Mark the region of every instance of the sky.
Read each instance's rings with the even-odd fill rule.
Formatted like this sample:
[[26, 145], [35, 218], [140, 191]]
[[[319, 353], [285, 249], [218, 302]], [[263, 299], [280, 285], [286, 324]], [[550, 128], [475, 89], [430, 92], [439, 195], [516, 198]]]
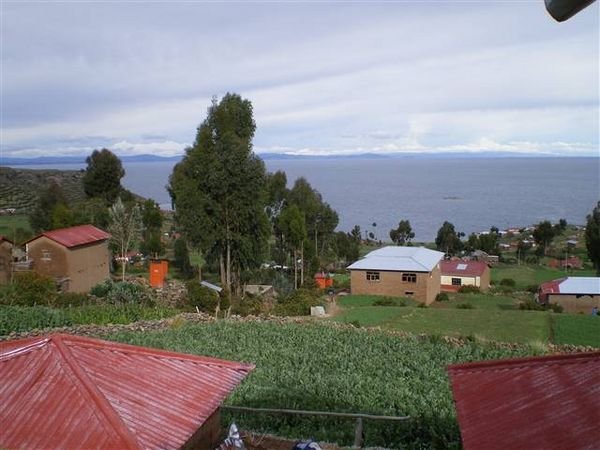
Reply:
[[86, 155], [97, 148], [109, 148], [120, 156], [142, 154], [177, 156], [193, 143], [198, 125], [203, 121], [212, 97], [234, 91], [252, 102], [257, 129], [253, 147], [258, 154], [339, 155], [370, 153], [460, 153], [503, 152], [566, 156], [599, 156], [599, 6], [597, 2], [569, 20], [558, 24], [547, 14], [542, 0], [470, 1], [306, 2], [84, 1], [56, 2], [1, 1], [1, 33], [1, 128], [0, 157], [25, 157]]

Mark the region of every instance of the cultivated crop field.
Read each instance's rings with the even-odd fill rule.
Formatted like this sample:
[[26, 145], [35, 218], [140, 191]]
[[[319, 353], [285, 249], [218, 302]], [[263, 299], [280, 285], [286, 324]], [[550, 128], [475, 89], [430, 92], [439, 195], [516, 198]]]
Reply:
[[[257, 367], [228, 400], [229, 404], [242, 406], [352, 412], [399, 416], [408, 415], [411, 419], [404, 423], [365, 422], [365, 445], [398, 448], [460, 448], [460, 439], [449, 384], [445, 369], [448, 364], [486, 359], [513, 357], [535, 354], [535, 348], [520, 346], [510, 349], [473, 342], [460, 346], [451, 345], [436, 338], [421, 339], [395, 336], [383, 332], [319, 324], [294, 324], [222, 322], [180, 326], [167, 331], [139, 333], [131, 332], [109, 335], [109, 339], [140, 345], [254, 363]], [[350, 446], [353, 440], [354, 422], [346, 419], [302, 418], [258, 414], [244, 415], [236, 413], [233, 419], [243, 428], [268, 432], [291, 438], [311, 438]]]

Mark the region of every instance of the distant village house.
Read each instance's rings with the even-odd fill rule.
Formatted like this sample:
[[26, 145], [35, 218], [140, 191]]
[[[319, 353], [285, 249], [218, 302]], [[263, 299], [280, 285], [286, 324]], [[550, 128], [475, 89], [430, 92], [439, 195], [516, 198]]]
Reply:
[[546, 282], [541, 284], [538, 289], [538, 302], [542, 304], [557, 304], [562, 306], [566, 312], [580, 312], [589, 314], [594, 307], [600, 308], [600, 277], [567, 277]]
[[490, 268], [485, 262], [479, 261], [449, 260], [440, 262], [441, 280], [441, 290], [445, 292], [457, 292], [461, 286], [474, 286], [483, 291], [488, 290], [490, 285]]
[[33, 262], [33, 270], [39, 274], [51, 277], [57, 280], [63, 292], [88, 292], [93, 286], [109, 277], [109, 256], [108, 241], [110, 235], [104, 231], [91, 225], [82, 225], [45, 232], [25, 243], [26, 247], [27, 258]]
[[422, 303], [428, 304], [432, 303], [440, 292], [440, 261], [443, 257], [444, 253], [421, 247], [388, 246], [371, 252], [348, 267], [351, 274], [351, 294], [358, 294], [411, 297]]

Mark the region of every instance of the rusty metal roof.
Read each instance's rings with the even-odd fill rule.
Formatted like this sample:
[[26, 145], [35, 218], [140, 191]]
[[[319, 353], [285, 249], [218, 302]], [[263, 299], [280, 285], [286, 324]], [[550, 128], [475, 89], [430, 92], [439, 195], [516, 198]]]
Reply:
[[440, 261], [440, 267], [441, 275], [472, 276], [482, 276], [489, 266], [485, 262], [479, 261], [448, 260]]
[[0, 448], [43, 449], [89, 448], [100, 449], [179, 449], [220, 405], [229, 393], [244, 379], [254, 366], [230, 361], [158, 350], [63, 334], [55, 334], [47, 336], [0, 343], [0, 444]]
[[465, 450], [480, 449], [492, 450], [517, 449], [539, 450], [580, 449], [597, 449], [600, 442], [600, 352], [491, 361], [448, 366], [463, 443]]
[[83, 225], [47, 231], [27, 241], [27, 243], [31, 242], [42, 236], [46, 237], [68, 248], [79, 246], [105, 240], [110, 238], [110, 234], [92, 225]]

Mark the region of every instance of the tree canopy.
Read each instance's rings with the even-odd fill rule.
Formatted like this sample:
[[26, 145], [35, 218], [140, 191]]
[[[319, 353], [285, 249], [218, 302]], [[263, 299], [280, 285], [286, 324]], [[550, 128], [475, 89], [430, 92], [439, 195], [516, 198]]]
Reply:
[[533, 233], [533, 237], [535, 241], [542, 249], [545, 254], [548, 247], [554, 238], [557, 234], [557, 231], [548, 220], [539, 223], [536, 227]]
[[462, 249], [462, 243], [460, 238], [465, 234], [461, 232], [457, 233], [453, 224], [449, 222], [445, 221], [438, 231], [435, 241], [436, 246], [438, 250], [443, 251], [447, 254], [452, 255], [458, 252]]
[[397, 229], [392, 229], [389, 234], [392, 241], [398, 245], [402, 246], [410, 243], [410, 241], [415, 237], [415, 233], [412, 230], [409, 220], [401, 220], [398, 225]]
[[175, 217], [191, 244], [202, 250], [207, 260], [219, 263], [222, 284], [229, 289], [240, 287], [242, 271], [260, 266], [269, 230], [267, 217], [265, 212], [266, 178], [264, 163], [252, 152], [252, 141], [255, 131], [252, 104], [238, 95], [228, 93], [219, 102], [214, 97], [206, 118], [199, 127], [193, 146], [187, 149], [184, 157], [171, 174], [168, 187], [175, 210]]
[[125, 175], [120, 159], [108, 149], [94, 150], [92, 154], [86, 158], [87, 167], [83, 178], [84, 190], [87, 196], [91, 198], [100, 197], [108, 204], [112, 204], [120, 194], [123, 189], [120, 183], [121, 178]]
[[586, 245], [588, 256], [592, 262], [596, 270], [596, 274], [600, 277], [600, 200], [589, 216], [587, 216], [587, 220], [585, 234]]

